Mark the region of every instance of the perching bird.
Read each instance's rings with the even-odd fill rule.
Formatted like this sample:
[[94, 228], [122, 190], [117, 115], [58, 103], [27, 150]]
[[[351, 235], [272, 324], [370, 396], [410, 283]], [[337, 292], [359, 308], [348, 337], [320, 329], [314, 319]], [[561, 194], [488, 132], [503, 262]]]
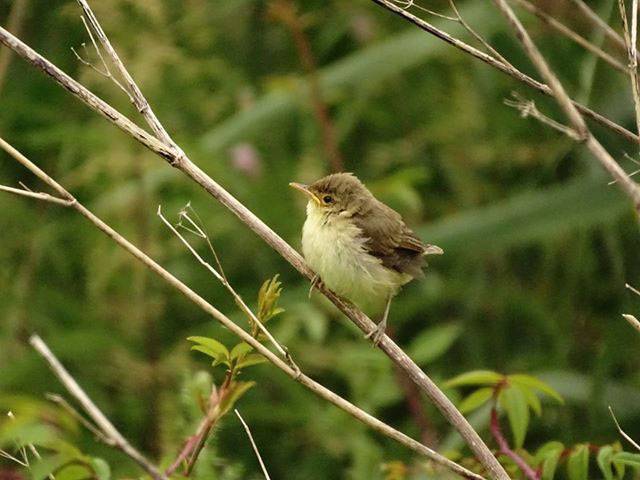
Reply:
[[436, 246], [423, 243], [403, 221], [401, 215], [375, 198], [360, 180], [351, 173], [337, 173], [322, 178], [310, 185], [290, 182], [290, 186], [306, 194], [309, 198], [306, 210], [307, 215], [302, 234], [302, 247], [304, 256], [310, 266], [325, 285], [336, 293], [349, 299], [370, 315], [382, 313], [382, 318], [376, 329], [367, 335], [377, 344], [384, 334], [391, 300], [403, 285], [416, 278], [423, 276], [422, 268], [426, 265], [425, 256], [431, 254], [441, 255], [444, 251]]

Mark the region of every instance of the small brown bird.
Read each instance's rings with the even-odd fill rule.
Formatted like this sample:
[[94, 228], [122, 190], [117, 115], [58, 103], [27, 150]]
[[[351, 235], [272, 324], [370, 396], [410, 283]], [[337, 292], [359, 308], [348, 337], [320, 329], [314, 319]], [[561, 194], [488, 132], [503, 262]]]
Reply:
[[322, 178], [310, 185], [290, 182], [290, 186], [306, 194], [309, 198], [306, 211], [307, 215], [302, 234], [302, 249], [307, 262], [316, 273], [312, 288], [319, 278], [328, 288], [352, 301], [367, 313], [374, 314], [382, 313], [382, 318], [376, 329], [367, 335], [377, 344], [384, 334], [391, 301], [402, 286], [415, 278], [422, 277], [426, 255], [444, 253], [438, 246], [423, 243], [403, 221], [401, 215], [375, 198], [360, 180], [351, 173], [337, 173]]

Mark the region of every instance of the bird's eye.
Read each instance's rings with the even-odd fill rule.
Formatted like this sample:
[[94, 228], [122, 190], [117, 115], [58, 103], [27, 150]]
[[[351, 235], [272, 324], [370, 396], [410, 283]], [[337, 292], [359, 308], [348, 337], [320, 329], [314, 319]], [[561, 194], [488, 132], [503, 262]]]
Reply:
[[329, 204], [333, 202], [333, 197], [329, 195], [325, 195], [322, 200], [324, 204]]

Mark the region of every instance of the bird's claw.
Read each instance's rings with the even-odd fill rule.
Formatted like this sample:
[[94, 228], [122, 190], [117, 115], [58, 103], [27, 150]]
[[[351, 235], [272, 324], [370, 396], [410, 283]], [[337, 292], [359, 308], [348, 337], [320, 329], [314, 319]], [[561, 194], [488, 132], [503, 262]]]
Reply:
[[298, 365], [296, 364], [287, 348], [285, 347], [284, 346], [285, 353], [285, 357], [287, 364], [291, 367], [294, 372], [294, 380], [298, 380], [301, 376], [302, 372]]
[[318, 288], [322, 284], [322, 280], [320, 278], [319, 274], [315, 274], [313, 278], [312, 279], [310, 287], [308, 294], [308, 298], [309, 300], [311, 296], [314, 289], [314, 288]]
[[385, 322], [380, 322], [376, 327], [376, 328], [364, 336], [367, 339], [371, 339], [374, 347], [377, 347], [385, 334], [386, 326]]

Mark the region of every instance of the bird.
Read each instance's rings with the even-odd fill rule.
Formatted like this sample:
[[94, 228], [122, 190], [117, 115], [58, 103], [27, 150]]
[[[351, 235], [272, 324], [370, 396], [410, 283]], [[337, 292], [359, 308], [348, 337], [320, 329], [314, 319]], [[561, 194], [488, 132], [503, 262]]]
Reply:
[[306, 261], [316, 274], [313, 278], [310, 291], [320, 282], [336, 293], [346, 298], [370, 315], [382, 315], [377, 327], [366, 335], [376, 346], [385, 334], [391, 301], [403, 286], [414, 279], [424, 277], [423, 269], [426, 265], [426, 256], [444, 254], [439, 246], [424, 243], [405, 223], [400, 214], [376, 198], [354, 174], [345, 172], [328, 175], [308, 185], [292, 181], [289, 185], [307, 196], [306, 217], [302, 230], [302, 250]]

